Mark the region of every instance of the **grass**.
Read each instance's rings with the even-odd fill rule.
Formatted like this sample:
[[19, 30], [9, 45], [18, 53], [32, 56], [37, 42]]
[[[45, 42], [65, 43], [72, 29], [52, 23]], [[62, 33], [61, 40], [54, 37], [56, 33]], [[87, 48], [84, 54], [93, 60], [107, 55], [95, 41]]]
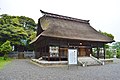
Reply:
[[6, 59], [8, 60], [4, 60], [3, 57], [0, 57], [0, 69], [4, 68], [4, 66], [10, 63], [13, 59], [9, 58]]

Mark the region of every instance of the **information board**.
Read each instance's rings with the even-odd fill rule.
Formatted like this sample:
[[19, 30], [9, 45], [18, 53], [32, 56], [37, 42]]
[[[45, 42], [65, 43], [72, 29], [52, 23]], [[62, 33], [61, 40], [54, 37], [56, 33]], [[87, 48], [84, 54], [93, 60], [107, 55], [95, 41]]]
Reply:
[[76, 64], [77, 64], [77, 49], [68, 49], [68, 63], [69, 65]]

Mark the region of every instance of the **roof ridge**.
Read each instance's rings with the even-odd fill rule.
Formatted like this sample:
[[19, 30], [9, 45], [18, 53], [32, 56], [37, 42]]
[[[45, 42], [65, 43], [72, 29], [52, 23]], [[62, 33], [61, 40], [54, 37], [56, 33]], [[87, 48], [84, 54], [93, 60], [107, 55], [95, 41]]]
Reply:
[[90, 20], [85, 20], [74, 18], [66, 16], [56, 14], [52, 13], [50, 13], [40, 10], [40, 12], [47, 16], [58, 18], [63, 19], [75, 21], [85, 23], [89, 23]]

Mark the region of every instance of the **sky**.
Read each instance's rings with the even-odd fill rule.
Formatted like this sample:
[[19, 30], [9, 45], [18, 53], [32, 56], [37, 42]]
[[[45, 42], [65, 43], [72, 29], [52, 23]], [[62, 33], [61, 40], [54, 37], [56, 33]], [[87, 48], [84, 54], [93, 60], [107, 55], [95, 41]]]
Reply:
[[118, 41], [120, 41], [120, 7], [120, 0], [0, 0], [0, 15], [2, 14], [6, 14], [18, 16], [24, 16], [29, 17], [34, 19], [37, 24], [38, 18], [39, 18], [43, 15], [40, 13], [40, 9], [46, 12], [54, 13], [57, 14], [72, 17], [80, 19], [90, 20], [90, 25], [97, 30], [102, 30], [100, 31], [110, 33], [116, 38], [113, 40]]

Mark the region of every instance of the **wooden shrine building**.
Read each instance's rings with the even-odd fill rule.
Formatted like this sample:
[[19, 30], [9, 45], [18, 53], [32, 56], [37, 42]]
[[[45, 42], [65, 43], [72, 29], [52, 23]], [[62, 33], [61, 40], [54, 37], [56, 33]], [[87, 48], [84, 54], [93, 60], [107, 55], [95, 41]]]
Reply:
[[90, 25], [89, 20], [85, 20], [69, 17], [56, 14], [45, 12], [41, 10], [40, 10], [43, 15], [44, 16], [40, 17], [38, 21], [37, 36], [37, 37], [30, 43], [34, 45], [35, 49], [35, 57], [38, 58], [42, 57], [43, 59], [50, 60], [66, 60], [68, 57], [68, 49], [74, 48], [72, 49], [77, 49], [78, 53], [78, 57], [87, 56], [91, 56], [89, 55], [93, 53], [92, 50], [94, 48], [96, 48], [97, 52], [96, 51], [97, 56], [95, 57], [99, 58], [100, 57], [99, 52], [100, 54], [100, 48], [104, 49], [103, 50], [103, 58], [105, 58], [105, 49], [104, 45], [107, 43], [110, 43], [114, 41], [110, 38], [102, 34], [97, 31]]

